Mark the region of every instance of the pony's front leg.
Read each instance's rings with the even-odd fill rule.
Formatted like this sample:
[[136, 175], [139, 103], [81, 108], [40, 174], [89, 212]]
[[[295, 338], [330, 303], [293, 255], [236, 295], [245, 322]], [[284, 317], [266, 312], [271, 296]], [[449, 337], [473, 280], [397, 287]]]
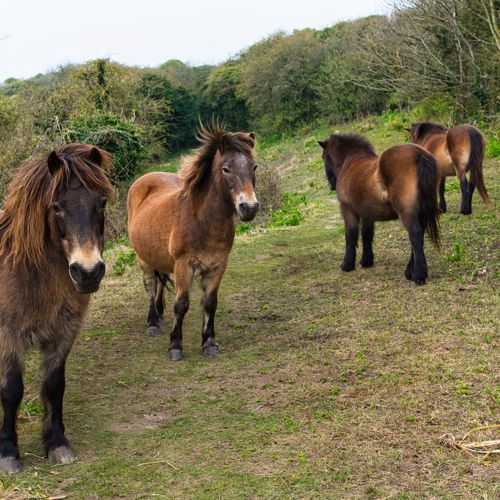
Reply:
[[345, 223], [345, 238], [346, 246], [344, 259], [340, 269], [345, 272], [349, 272], [355, 270], [356, 251], [359, 233], [359, 217], [352, 211], [344, 205], [341, 205], [341, 210]]
[[219, 356], [219, 347], [215, 339], [215, 330], [214, 323], [218, 300], [218, 291], [221, 280], [225, 270], [225, 265], [215, 273], [208, 273], [203, 277], [201, 282], [203, 293], [202, 305], [203, 309], [202, 345], [204, 354], [210, 356]]
[[51, 464], [63, 464], [73, 462], [76, 458], [64, 434], [65, 430], [63, 422], [63, 400], [65, 388], [65, 369], [66, 359], [69, 349], [60, 351], [60, 346], [51, 345], [50, 347], [42, 347], [44, 354], [44, 379], [42, 387], [42, 398], [45, 410], [43, 430], [42, 436], [46, 454]]
[[372, 245], [374, 234], [374, 223], [371, 221], [367, 221], [363, 219], [362, 222], [362, 238], [363, 250], [362, 257], [360, 262], [362, 267], [372, 267], [374, 264], [374, 257], [373, 252]]
[[17, 412], [23, 396], [24, 390], [22, 375], [22, 360], [18, 359], [13, 352], [10, 356], [3, 356], [2, 363], [3, 371], [2, 376], [1, 399], [3, 410], [3, 419], [0, 431], [0, 472], [4, 472], [13, 473], [21, 470], [21, 465], [19, 452], [17, 444], [16, 422]]
[[174, 310], [174, 323], [170, 338], [171, 342], [169, 347], [170, 359], [173, 361], [178, 361], [183, 359], [182, 346], [182, 330], [184, 317], [189, 309], [189, 293], [194, 273], [188, 262], [183, 260], [175, 262], [174, 275], [176, 294], [173, 310]]

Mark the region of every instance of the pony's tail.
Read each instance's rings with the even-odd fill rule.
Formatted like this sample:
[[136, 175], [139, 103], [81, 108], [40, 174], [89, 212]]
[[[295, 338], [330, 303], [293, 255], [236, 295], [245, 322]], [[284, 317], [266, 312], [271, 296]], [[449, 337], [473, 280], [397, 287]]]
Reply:
[[437, 164], [435, 158], [429, 153], [425, 151], [417, 151], [416, 165], [418, 181], [419, 203], [419, 220], [422, 226], [429, 236], [433, 244], [439, 249], [441, 248], [440, 239], [439, 216], [441, 212], [438, 206], [438, 196], [437, 189], [439, 178], [439, 174]]
[[482, 199], [485, 203], [489, 203], [490, 201], [484, 182], [483, 171], [483, 162], [485, 150], [485, 142], [481, 133], [477, 130], [473, 128], [469, 130], [470, 146], [470, 153], [466, 169], [470, 171], [470, 180], [476, 187]]

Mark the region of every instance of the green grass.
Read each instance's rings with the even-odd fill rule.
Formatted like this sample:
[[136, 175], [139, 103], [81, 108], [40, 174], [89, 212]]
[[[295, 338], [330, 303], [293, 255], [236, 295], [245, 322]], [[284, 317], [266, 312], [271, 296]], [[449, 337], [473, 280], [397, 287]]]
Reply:
[[[343, 228], [335, 196], [327, 187], [316, 139], [323, 139], [330, 130], [324, 127], [258, 148], [258, 156], [282, 172], [284, 191], [307, 197], [301, 224], [239, 234], [222, 285], [216, 324], [222, 355], [217, 359], [204, 359], [200, 347], [201, 316], [198, 287], [194, 287], [192, 305], [185, 322], [184, 361], [176, 364], [167, 360], [168, 336], [145, 338], [146, 299], [138, 267], [126, 265], [120, 275], [108, 273], [92, 304], [86, 324], [68, 361], [65, 418], [67, 433], [80, 460], [73, 465], [52, 467], [41, 457], [38, 353], [28, 357], [25, 400], [18, 426], [24, 470], [21, 474], [0, 478], [0, 490], [14, 498], [40, 498], [63, 495], [78, 499], [97, 498], [397, 498], [492, 499], [498, 496], [498, 464], [493, 457], [483, 463], [446, 445], [446, 436], [460, 437], [474, 427], [500, 421], [498, 325], [498, 215], [495, 205], [483, 205], [475, 195], [472, 216], [459, 216], [459, 191], [448, 192], [448, 213], [442, 217], [443, 253], [426, 244], [430, 279], [424, 287], [415, 287], [402, 276], [409, 253], [407, 237], [397, 221], [377, 224], [374, 246], [375, 268], [338, 273], [344, 246]], [[387, 126], [373, 118], [352, 125], [375, 142], [378, 151], [405, 140], [397, 122]], [[500, 199], [499, 161], [487, 159], [484, 176], [492, 200]], [[125, 241], [105, 251], [110, 270], [128, 250]], [[476, 438], [499, 438], [485, 432]], [[169, 300], [168, 328], [172, 325]]]

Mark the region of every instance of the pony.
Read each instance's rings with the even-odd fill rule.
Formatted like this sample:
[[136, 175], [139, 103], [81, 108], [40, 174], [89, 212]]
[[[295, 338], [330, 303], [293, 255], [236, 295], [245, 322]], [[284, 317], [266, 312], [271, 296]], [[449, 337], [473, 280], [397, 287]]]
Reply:
[[131, 187], [128, 194], [128, 225], [130, 240], [136, 252], [149, 302], [146, 334], [153, 337], [161, 334], [160, 325], [163, 321], [165, 284], [173, 278], [175, 285], [174, 322], [170, 337], [169, 355], [172, 361], [182, 360], [182, 331], [183, 319], [189, 308], [189, 292], [194, 276], [200, 276], [203, 293], [202, 307], [203, 311], [202, 346], [204, 354], [211, 356], [219, 356], [219, 347], [215, 340], [214, 318], [217, 306], [218, 289], [227, 265], [235, 234], [235, 214], [243, 221], [251, 221], [260, 207], [255, 194], [255, 175], [256, 165], [253, 155], [255, 137], [253, 133], [227, 132], [220, 126], [214, 125], [208, 128], [201, 126], [199, 139], [201, 144], [194, 157], [187, 161], [178, 174], [155, 172], [140, 177]]
[[18, 472], [22, 467], [17, 443], [16, 416], [24, 392], [23, 371], [25, 352], [35, 345], [42, 351], [44, 373], [41, 392], [44, 408], [44, 418], [42, 436], [46, 455], [52, 464], [70, 463], [76, 458], [64, 434], [63, 409], [66, 358], [79, 331], [90, 300], [90, 294], [98, 290], [106, 269], [101, 257], [104, 241], [104, 211], [107, 198], [113, 195], [113, 190], [101, 166], [108, 163], [110, 156], [107, 152], [87, 144], [69, 144], [51, 152], [47, 158], [29, 162], [20, 168], [10, 184], [4, 208], [0, 215], [0, 335], [1, 401], [3, 409], [3, 418], [0, 430], [0, 472]]
[[[486, 143], [486, 139], [480, 130], [470, 125], [462, 125], [451, 128], [447, 133], [442, 125], [426, 122], [414, 122], [411, 127], [406, 129], [409, 133], [411, 142], [420, 145], [430, 152], [435, 156], [440, 174], [439, 197], [439, 207], [445, 213], [447, 209], [445, 197], [445, 185], [446, 177], [456, 175], [460, 183], [461, 193], [461, 213], [467, 215], [472, 214], [472, 199], [473, 193], [476, 187], [485, 204], [489, 202], [489, 197], [484, 182], [482, 167]], [[466, 175], [470, 171], [470, 180], [468, 181]]]
[[427, 264], [424, 252], [424, 232], [427, 231], [433, 243], [439, 247], [440, 237], [438, 222], [439, 210], [437, 204], [437, 185], [439, 178], [436, 162], [433, 156], [420, 146], [414, 145], [398, 145], [388, 149], [378, 158], [372, 144], [361, 135], [333, 133], [325, 141], [317, 141], [323, 150], [322, 156], [330, 185], [335, 184], [342, 215], [345, 223], [345, 254], [340, 271], [349, 272], [355, 269], [356, 252], [360, 220], [363, 248], [361, 267], [370, 267], [374, 265], [374, 257], [372, 247], [375, 221], [393, 220], [399, 218], [408, 233], [411, 244], [411, 254], [404, 276], [418, 284], [424, 284], [428, 276]]

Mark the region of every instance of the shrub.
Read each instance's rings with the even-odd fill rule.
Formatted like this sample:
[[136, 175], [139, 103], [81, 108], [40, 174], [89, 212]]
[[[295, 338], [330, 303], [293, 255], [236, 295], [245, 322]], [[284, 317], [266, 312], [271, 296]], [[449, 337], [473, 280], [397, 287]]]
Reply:
[[63, 132], [65, 142], [78, 142], [94, 144], [113, 154], [113, 166], [110, 176], [114, 183], [131, 180], [137, 173], [140, 161], [143, 157], [144, 147], [141, 131], [133, 122], [115, 114], [99, 113], [88, 115], [81, 115], [71, 121]]
[[493, 138], [488, 141], [486, 148], [486, 154], [491, 157], [497, 158], [500, 157], [500, 138]]

